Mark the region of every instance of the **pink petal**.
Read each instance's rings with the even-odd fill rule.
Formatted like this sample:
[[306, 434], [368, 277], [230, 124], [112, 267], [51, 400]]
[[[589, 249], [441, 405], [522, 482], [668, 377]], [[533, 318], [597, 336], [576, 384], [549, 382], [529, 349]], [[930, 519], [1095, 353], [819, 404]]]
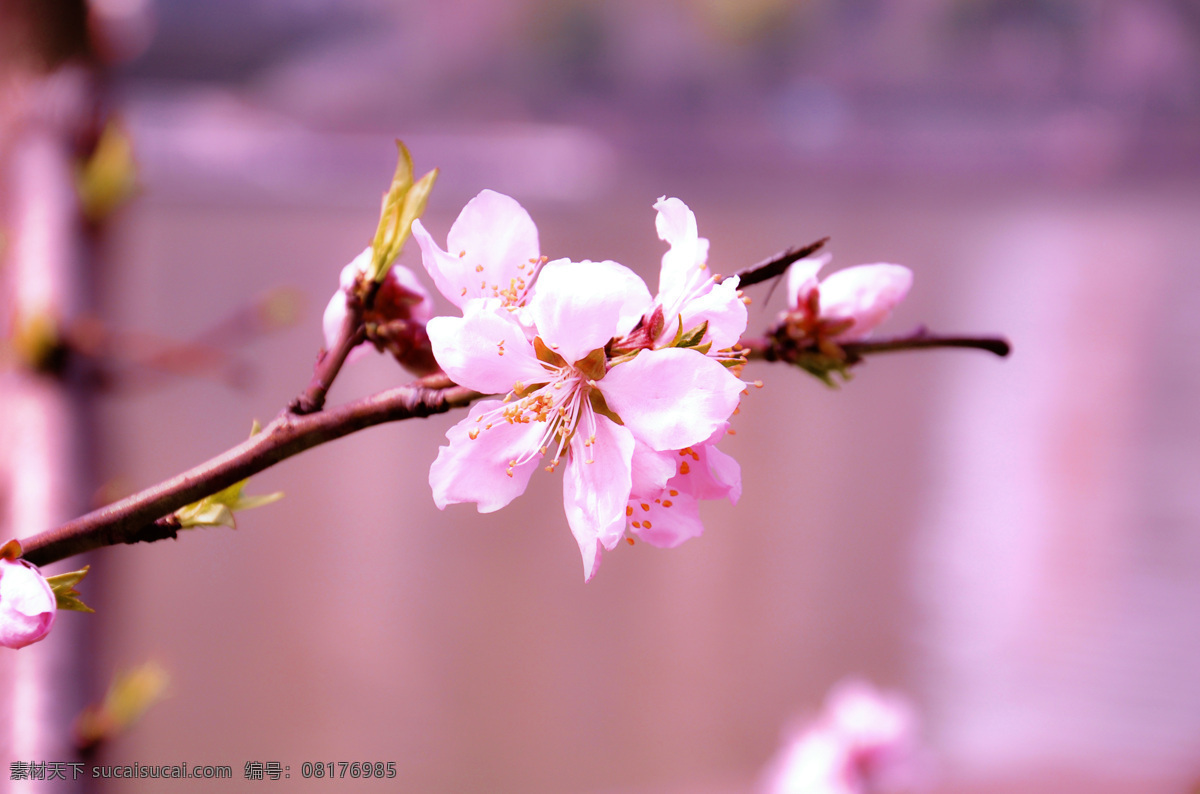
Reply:
[[741, 494], [741, 468], [735, 459], [717, 449], [716, 444], [725, 434], [729, 423], [722, 423], [718, 430], [703, 443], [677, 453], [678, 459], [688, 463], [686, 474], [681, 465], [678, 473], [670, 479], [669, 487], [691, 495], [699, 500], [727, 499], [735, 506]]
[[644, 541], [659, 548], [673, 548], [691, 538], [700, 536], [703, 532], [703, 525], [699, 517], [698, 502], [693, 496], [681, 492], [672, 496], [665, 490], [660, 498], [653, 500], [631, 500], [630, 505], [633, 511], [630, 521], [631, 531]]
[[[348, 291], [352, 289], [359, 274], [364, 272], [371, 262], [372, 248], [369, 246], [341, 270], [339, 277], [339, 288], [330, 299], [322, 318], [322, 326], [326, 350], [333, 350], [338, 343], [342, 325], [348, 313], [346, 301]], [[364, 342], [356, 346], [347, 357], [346, 363], [358, 360], [373, 347]]]
[[20, 560], [0, 559], [0, 647], [21, 648], [43, 639], [52, 627], [56, 617], [56, 599], [49, 585], [34, 566]]
[[650, 307], [652, 298], [642, 279], [626, 267], [612, 261], [596, 262], [585, 261], [577, 263], [562, 259], [546, 264], [538, 276], [536, 288], [529, 301], [529, 309], [541, 338], [569, 363], [574, 363], [595, 349], [602, 347], [615, 336], [627, 333]]
[[588, 438], [585, 423], [581, 422], [570, 444], [571, 453], [564, 474], [564, 505], [569, 525], [579, 545], [583, 559], [585, 581], [594, 576], [600, 562], [601, 548], [613, 549], [623, 536], [626, 518], [625, 511], [631, 487], [631, 461], [635, 441], [629, 431], [603, 416], [596, 415], [595, 420], [595, 442], [589, 446], [584, 445]]
[[426, 327], [436, 360], [449, 377], [457, 383], [482, 393], [508, 393], [518, 382], [527, 386], [547, 382], [549, 378], [526, 336], [524, 330], [510, 314], [490, 301], [478, 301], [466, 308], [463, 318], [443, 316], [433, 318]]
[[734, 277], [718, 284], [685, 303], [680, 309], [684, 330], [690, 330], [708, 321], [708, 328], [704, 341], [712, 342], [712, 350], [721, 350], [729, 348], [739, 341], [747, 326], [747, 308], [738, 295], [738, 279]]
[[731, 504], [736, 505], [742, 493], [741, 474], [740, 465], [733, 457], [716, 448], [715, 444], [706, 444], [697, 450], [701, 457], [700, 473], [707, 475], [707, 479], [701, 479], [694, 493], [700, 500], [727, 498]]
[[539, 255], [538, 232], [529, 214], [511, 197], [485, 189], [465, 206], [452, 226], [448, 235], [448, 250], [440, 249], [419, 219], [413, 222], [412, 233], [422, 252], [423, 263], [438, 289], [450, 301], [461, 309], [469, 299], [493, 297], [493, 288], [508, 289], [515, 279], [529, 279]]
[[[510, 466], [513, 461], [538, 448], [544, 425], [538, 422], [509, 424], [501, 418], [478, 420], [486, 414], [496, 413], [505, 405], [499, 400], [486, 400], [473, 405], [467, 418], [458, 423], [447, 432], [449, 446], [441, 447], [430, 471], [429, 479], [435, 503], [442, 510], [449, 504], [475, 502], [480, 513], [492, 512], [504, 507], [523, 492], [540, 459], [536, 454], [519, 466]], [[476, 429], [479, 434], [473, 440], [469, 434]]]
[[806, 301], [811, 290], [818, 285], [817, 276], [820, 270], [832, 260], [831, 254], [823, 254], [816, 257], [798, 260], [789, 267], [787, 277], [787, 291], [788, 307], [794, 308]]
[[661, 451], [682, 449], [705, 440], [729, 417], [738, 404], [744, 385], [726, 368], [716, 361], [694, 350], [677, 348], [641, 351], [633, 360], [615, 365], [598, 384], [609, 407], [614, 410], [633, 433], [653, 449]]
[[837, 341], [855, 341], [863, 338], [886, 319], [897, 304], [904, 299], [912, 283], [912, 273], [907, 267], [891, 264], [872, 264], [848, 268], [832, 274], [820, 284], [821, 319], [839, 319], [852, 318], [856, 321], [851, 328], [836, 337]]
[[632, 477], [631, 492], [634, 498], [643, 495], [655, 498], [666, 486], [668, 480], [676, 474], [678, 455], [673, 451], [661, 452], [653, 450], [643, 442], [635, 439], [635, 445], [632, 460]]
[[695, 215], [681, 199], [660, 197], [653, 207], [658, 211], [656, 218], [656, 229], [660, 238], [672, 247], [663, 255], [659, 281], [659, 295], [664, 305], [671, 305], [692, 281], [697, 271], [705, 271], [710, 241], [699, 237]]

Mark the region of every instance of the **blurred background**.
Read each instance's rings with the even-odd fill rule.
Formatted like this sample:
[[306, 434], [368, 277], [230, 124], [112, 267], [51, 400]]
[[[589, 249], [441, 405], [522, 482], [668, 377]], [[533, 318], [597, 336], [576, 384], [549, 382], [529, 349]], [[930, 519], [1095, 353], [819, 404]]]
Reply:
[[[131, 140], [141, 193], [88, 238], [97, 263], [88, 296], [110, 344], [107, 376], [87, 409], [95, 503], [150, 485], [236, 444], [304, 388], [321, 341], [319, 317], [343, 266], [370, 241], [401, 137], [420, 171], [442, 169], [425, 221], [439, 240], [469, 197], [486, 187], [515, 196], [538, 222], [543, 254], [622, 261], [654, 282], [662, 252], [651, 205], [662, 194], [681, 197], [695, 212], [717, 273], [830, 234], [835, 267], [891, 260], [914, 270], [915, 286], [886, 329], [1007, 334], [1016, 350], [1007, 361], [965, 351], [874, 357], [839, 391], [775, 364], [748, 368], [767, 385], [747, 398], [724, 447], [743, 465], [742, 503], [705, 505], [706, 535], [675, 550], [620, 547], [585, 586], [556, 476], [536, 475], [526, 495], [496, 515], [432, 505], [426, 472], [456, 415], [384, 426], [304, 454], [252, 479], [248, 492], [286, 491], [283, 502], [240, 516], [238, 528], [187, 532], [178, 541], [100, 550], [81, 589], [99, 615], [64, 614], [50, 640], [20, 652], [33, 666], [67, 645], [59, 630], [93, 634], [84, 662], [95, 699], [115, 670], [154, 658], [171, 674], [170, 696], [99, 752], [105, 763], [232, 764], [236, 791], [247, 760], [290, 765], [289, 789], [326, 790], [333, 783], [298, 780], [303, 761], [396, 761], [398, 779], [355, 787], [418, 792], [751, 792], [791, 721], [816, 711], [830, 686], [853, 674], [908, 694], [920, 714], [939, 792], [1189, 793], [1200, 780], [1200, 13], [1194, 0], [538, 0], [424, 3], [375, 0], [94, 0], [89, 4], [93, 78], [71, 96], [98, 97]], [[374, 356], [343, 371], [330, 402], [353, 399], [407, 380], [391, 360]], [[761, 331], [783, 307], [783, 293], [755, 289], [749, 330]], [[41, 86], [0, 100], [45, 115], [63, 88]], [[147, 354], [172, 341], [208, 340], [171, 367]], [[162, 784], [133, 780], [104, 791], [149, 792]], [[400, 260], [421, 270], [415, 245]]]

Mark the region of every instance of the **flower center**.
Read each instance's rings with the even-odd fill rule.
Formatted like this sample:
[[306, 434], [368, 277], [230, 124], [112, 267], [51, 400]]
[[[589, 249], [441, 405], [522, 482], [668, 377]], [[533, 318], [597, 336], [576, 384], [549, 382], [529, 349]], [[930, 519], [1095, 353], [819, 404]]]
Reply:
[[595, 388], [595, 380], [603, 377], [605, 357], [602, 350], [595, 351], [573, 365], [566, 362], [537, 337], [533, 344], [548, 378], [544, 383], [528, 385], [518, 381], [505, 397], [503, 406], [480, 415], [475, 421], [481, 425], [468, 432], [472, 440], [501, 422], [512, 425], [539, 422], [544, 425], [535, 443], [517, 457], [508, 461], [506, 473], [513, 477], [513, 469], [553, 450], [553, 458], [545, 470], [553, 471], [561, 460], [575, 434], [581, 430], [584, 434], [583, 447], [587, 453], [586, 464], [593, 461], [592, 449], [596, 440], [596, 420], [593, 400], [600, 394]]

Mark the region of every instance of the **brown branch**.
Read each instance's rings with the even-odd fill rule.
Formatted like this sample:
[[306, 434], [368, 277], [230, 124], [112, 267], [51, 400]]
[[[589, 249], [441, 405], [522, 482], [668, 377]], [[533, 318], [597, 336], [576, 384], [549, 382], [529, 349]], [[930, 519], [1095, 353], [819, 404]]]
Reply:
[[102, 546], [149, 541], [175, 536], [170, 520], [160, 521], [178, 509], [229, 486], [298, 453], [373, 425], [428, 416], [468, 404], [482, 395], [451, 383], [443, 376], [432, 376], [408, 386], [398, 387], [327, 411], [301, 416], [285, 410], [260, 433], [207, 462], [145, 490], [48, 531], [21, 540], [25, 559], [40, 566]]
[[819, 250], [829, 241], [830, 237], [825, 237], [806, 246], [789, 248], [756, 264], [738, 271], [733, 275], [739, 278], [739, 287], [744, 287], [763, 282], [784, 274], [791, 264], [801, 259], [807, 258]]
[[[1000, 357], [1007, 357], [1011, 351], [1011, 345], [1005, 338], [996, 336], [939, 336], [930, 332], [922, 325], [908, 335], [865, 341], [841, 343], [838, 347], [845, 355], [845, 364], [850, 365], [860, 362], [866, 355], [878, 353], [937, 348], [953, 348], [976, 349], [992, 353]], [[787, 347], [787, 340], [768, 337], [741, 340], [750, 360], [789, 361], [811, 351], [807, 348]]]

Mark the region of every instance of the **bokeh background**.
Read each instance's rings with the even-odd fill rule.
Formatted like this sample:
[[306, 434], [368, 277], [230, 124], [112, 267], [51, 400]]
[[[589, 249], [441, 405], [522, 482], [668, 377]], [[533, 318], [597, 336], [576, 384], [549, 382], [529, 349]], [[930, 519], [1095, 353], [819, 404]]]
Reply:
[[[108, 224], [96, 297], [105, 325], [132, 338], [193, 340], [283, 286], [301, 306], [299, 321], [281, 330], [237, 334], [213, 364], [173, 374], [131, 365], [96, 398], [99, 481], [105, 494], [129, 493], [240, 442], [254, 418], [269, 420], [305, 385], [320, 341], [319, 316], [343, 266], [370, 241], [399, 136], [411, 147], [418, 171], [442, 168], [425, 222], [441, 240], [463, 203], [484, 187], [514, 195], [538, 222], [543, 254], [622, 261], [654, 282], [662, 250], [650, 205], [664, 193], [690, 203], [720, 273], [829, 234], [835, 267], [886, 260], [910, 266], [916, 284], [887, 329], [1007, 334], [1016, 352], [1004, 362], [978, 352], [935, 352], [875, 357], [838, 391], [776, 364], [746, 370], [767, 385], [746, 399], [724, 448], [741, 461], [745, 490], [740, 505], [706, 504], [706, 535], [673, 551], [620, 547], [585, 586], [555, 476], [536, 475], [526, 495], [496, 515], [432, 505], [426, 472], [456, 415], [384, 426], [315, 450], [254, 478], [248, 492], [286, 491], [285, 501], [239, 517], [239, 529], [194, 531], [175, 541], [95, 553], [91, 618], [98, 641], [90, 663], [100, 684], [117, 669], [155, 658], [171, 673], [170, 696], [101, 752], [107, 762], [226, 764], [275, 760], [291, 766], [287, 790], [327, 790], [333, 783], [298, 780], [302, 761], [396, 761], [398, 779], [351, 786], [415, 792], [751, 792], [790, 721], [816, 710], [829, 687], [850, 674], [908, 693], [920, 712], [940, 792], [1188, 793], [1200, 779], [1200, 44], [1200, 7], [1190, 0], [542, 0], [426, 3], [373, 0], [93, 0], [113, 63], [105, 91], [133, 139], [143, 192]], [[397, 365], [376, 355], [345, 370], [330, 396], [335, 403], [404, 382]], [[763, 329], [783, 306], [782, 291], [754, 290], [750, 329]], [[160, 791], [147, 780], [105, 790]], [[415, 246], [400, 261], [420, 269]]]

